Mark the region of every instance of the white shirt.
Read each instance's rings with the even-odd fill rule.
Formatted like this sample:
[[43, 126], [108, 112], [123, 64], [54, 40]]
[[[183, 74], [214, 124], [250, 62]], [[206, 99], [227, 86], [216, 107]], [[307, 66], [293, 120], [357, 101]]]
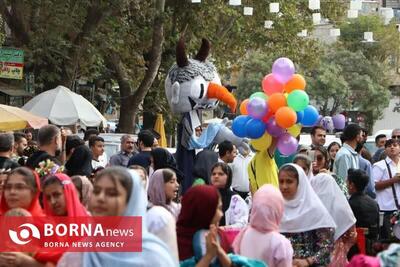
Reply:
[[99, 156], [99, 161], [101, 162], [101, 166], [106, 167], [108, 163], [108, 158], [106, 153], [105, 150], [101, 156]]
[[232, 169], [233, 176], [232, 181], [232, 188], [238, 191], [243, 192], [248, 192], [250, 191], [249, 186], [249, 178], [247, 168], [252, 159], [252, 156], [248, 155], [249, 156], [245, 157], [239, 153], [235, 158], [233, 162], [230, 166]]
[[99, 160], [100, 161], [97, 161], [93, 159], [92, 160], [92, 164], [91, 162], [92, 166], [92, 169], [95, 170], [100, 167], [106, 168], [105, 167], [107, 166]]
[[[395, 163], [388, 157], [386, 159], [378, 162], [373, 165], [372, 173], [372, 177], [376, 184], [376, 182], [384, 181], [390, 179], [389, 175], [385, 161], [388, 163], [392, 173], [393, 178], [397, 172], [397, 167]], [[376, 199], [379, 205], [380, 210], [385, 211], [390, 211], [397, 210], [394, 199], [393, 191], [391, 186], [381, 190], [376, 190]], [[400, 195], [400, 187], [399, 183], [395, 183], [394, 185], [398, 199], [399, 199]]]

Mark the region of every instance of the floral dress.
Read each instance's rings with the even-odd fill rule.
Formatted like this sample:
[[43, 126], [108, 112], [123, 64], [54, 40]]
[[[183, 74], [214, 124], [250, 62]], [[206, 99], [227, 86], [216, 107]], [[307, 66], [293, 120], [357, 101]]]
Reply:
[[328, 266], [330, 262], [330, 258], [334, 248], [334, 228], [322, 228], [314, 230], [298, 233], [282, 233], [286, 238], [290, 240], [294, 251], [293, 258], [296, 259], [301, 259], [312, 258], [314, 264], [311, 266]]
[[347, 184], [346, 184], [345, 180], [342, 179], [335, 174], [334, 173], [330, 173], [331, 175], [335, 180], [339, 187], [346, 197], [348, 200], [350, 196], [348, 192]]

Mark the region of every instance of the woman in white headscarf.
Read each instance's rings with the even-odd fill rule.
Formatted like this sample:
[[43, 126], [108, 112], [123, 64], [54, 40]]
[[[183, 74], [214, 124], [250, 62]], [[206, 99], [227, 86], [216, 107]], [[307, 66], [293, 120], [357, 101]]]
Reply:
[[333, 250], [334, 240], [334, 235], [336, 226], [334, 221], [312, 188], [308, 179], [302, 168], [295, 164], [286, 164], [279, 170], [279, 187], [285, 201], [284, 204], [285, 208], [283, 217], [280, 227], [280, 231], [284, 236], [290, 240], [293, 247], [294, 253], [293, 266], [327, 266], [330, 262], [330, 255]]
[[345, 266], [347, 263], [347, 254], [349, 250], [356, 242], [357, 235], [355, 226], [356, 220], [352, 210], [345, 195], [335, 180], [330, 174], [319, 167], [322, 164], [328, 161], [328, 152], [323, 148], [315, 148], [315, 159], [313, 163], [313, 171], [314, 175], [310, 180], [311, 185], [318, 196], [336, 223], [336, 228], [334, 237], [335, 241], [334, 251], [331, 258], [331, 262], [330, 266]]
[[[322, 169], [318, 168], [321, 162], [324, 163], [327, 158], [327, 152], [325, 156], [318, 147], [316, 151], [314, 162], [306, 155], [298, 155], [294, 158], [293, 162], [301, 167], [306, 172], [312, 187], [334, 220], [337, 226], [334, 237], [335, 243], [330, 266], [345, 266], [347, 263], [347, 254], [349, 250], [354, 244], [357, 236], [355, 226], [356, 220], [347, 199], [333, 177]], [[324, 156], [324, 159], [319, 158]]]
[[[116, 266], [120, 267], [139, 266], [143, 267], [164, 266], [178, 266], [178, 262], [175, 261], [168, 250], [168, 247], [158, 238], [147, 231], [146, 222], [147, 197], [144, 191], [141, 180], [135, 171], [119, 167], [110, 167], [98, 173], [95, 180], [93, 194], [89, 206], [92, 210], [92, 216], [140, 216], [142, 219], [142, 252], [96, 252], [74, 253], [67, 253], [62, 257], [57, 266], [66, 266], [70, 267], [81, 266], [89, 267], [100, 266]], [[113, 190], [117, 193], [111, 196], [103, 192], [111, 190], [109, 185], [114, 185]], [[101, 200], [108, 197], [108, 201]]]

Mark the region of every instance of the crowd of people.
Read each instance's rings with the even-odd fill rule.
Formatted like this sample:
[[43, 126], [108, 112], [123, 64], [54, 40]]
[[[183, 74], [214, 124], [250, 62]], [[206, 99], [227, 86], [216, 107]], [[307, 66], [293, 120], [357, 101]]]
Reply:
[[[364, 146], [367, 132], [356, 124], [348, 124], [341, 135], [341, 144], [334, 142], [325, 148], [326, 130], [318, 125], [311, 130], [311, 147], [300, 146], [294, 155], [284, 156], [275, 151], [275, 139], [266, 151], [238, 151], [228, 139], [220, 143], [216, 152], [212, 149], [205, 149], [197, 153], [193, 173], [195, 179], [191, 188], [182, 193], [180, 186], [185, 177], [176, 164], [175, 156], [166, 149], [158, 146], [157, 138], [151, 130], [141, 130], [136, 139], [127, 133], [121, 137], [121, 151], [114, 155], [105, 155], [105, 142], [97, 130], [86, 130], [83, 140], [66, 128], [49, 125], [43, 127], [36, 133], [31, 131], [0, 134], [0, 216], [140, 216], [142, 220], [142, 253], [82, 252], [43, 253], [39, 250], [31, 253], [14, 252], [0, 252], [0, 266], [129, 266], [270, 266], [274, 267], [305, 266], [386, 266], [385, 261], [397, 262], [400, 247], [395, 244], [397, 239], [392, 230], [393, 219], [399, 209], [398, 198], [400, 191], [400, 129], [393, 130], [391, 138], [380, 135], [376, 137], [377, 152], [371, 156]], [[365, 237], [365, 245], [359, 242], [361, 236]]]

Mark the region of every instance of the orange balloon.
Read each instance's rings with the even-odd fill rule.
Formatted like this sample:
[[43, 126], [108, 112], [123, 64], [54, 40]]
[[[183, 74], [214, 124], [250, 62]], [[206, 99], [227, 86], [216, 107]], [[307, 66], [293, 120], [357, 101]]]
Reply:
[[269, 96], [268, 103], [269, 110], [271, 113], [275, 113], [278, 109], [282, 107], [287, 106], [286, 97], [281, 93], [275, 93]]
[[249, 101], [249, 99], [245, 99], [240, 105], [240, 114], [243, 115], [248, 115], [247, 106], [247, 105]]
[[294, 74], [290, 80], [285, 84], [284, 88], [285, 92], [290, 93], [294, 90], [305, 90], [306, 84], [306, 82], [302, 75], [296, 74]]
[[296, 123], [297, 119], [297, 115], [295, 111], [289, 107], [282, 107], [276, 112], [275, 116], [275, 120], [278, 126], [282, 127], [283, 128], [289, 128], [291, 127]]

